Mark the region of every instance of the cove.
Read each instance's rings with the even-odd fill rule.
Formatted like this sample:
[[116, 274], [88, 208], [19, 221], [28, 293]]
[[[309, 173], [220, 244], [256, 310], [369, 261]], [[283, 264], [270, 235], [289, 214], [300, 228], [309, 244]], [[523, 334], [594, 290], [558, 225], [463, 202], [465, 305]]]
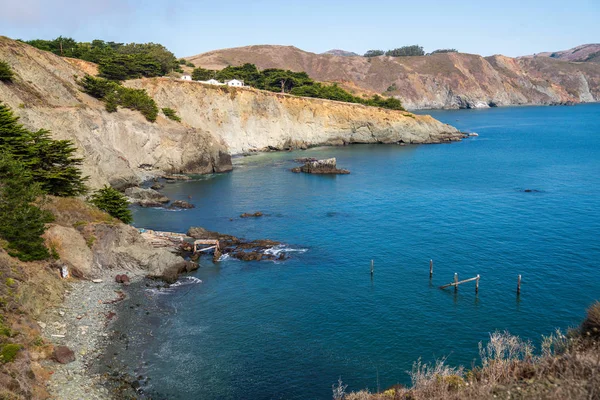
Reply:
[[[165, 294], [143, 287], [138, 289], [154, 310], [126, 329], [151, 329], [152, 333], [129, 347], [130, 365], [144, 365], [142, 373], [151, 378], [145, 390], [151, 398], [188, 399], [331, 399], [331, 387], [340, 376], [350, 390], [383, 389], [397, 383], [410, 384], [406, 372], [418, 358], [428, 362], [447, 355], [449, 364], [470, 366], [478, 357], [477, 344], [495, 330], [506, 330], [538, 343], [541, 335], [579, 324], [588, 306], [599, 297], [600, 281], [596, 260], [600, 259], [600, 104], [567, 107], [524, 107], [428, 112], [441, 121], [480, 135], [457, 143], [419, 146], [367, 145], [311, 149], [299, 152], [261, 154], [236, 159], [234, 172], [166, 185], [163, 192], [173, 200], [190, 200], [197, 208], [178, 212], [155, 209], [134, 209], [135, 227], [182, 232], [195, 225], [249, 239], [267, 238], [283, 242], [295, 252], [284, 262], [242, 262], [228, 259], [216, 264], [202, 257], [200, 269], [188, 277]], [[290, 173], [294, 157], [337, 158], [338, 166], [352, 171], [348, 176], [318, 176]], [[457, 293], [437, 287], [451, 281], [456, 271], [462, 279], [481, 274], [479, 295], [475, 296], [474, 285], [464, 284]], [[240, 213], [262, 211], [262, 218], [239, 218]], [[515, 293], [518, 274], [523, 276], [522, 292], [518, 299]], [[433, 280], [429, 281], [429, 259], [435, 260]], [[370, 275], [370, 260], [376, 265], [373, 280]]]

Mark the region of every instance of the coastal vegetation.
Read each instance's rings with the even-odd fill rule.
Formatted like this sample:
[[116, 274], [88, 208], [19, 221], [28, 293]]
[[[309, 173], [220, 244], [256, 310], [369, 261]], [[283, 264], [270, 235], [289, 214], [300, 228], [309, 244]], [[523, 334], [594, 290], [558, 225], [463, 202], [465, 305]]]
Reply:
[[145, 89], [135, 89], [124, 87], [120, 83], [103, 78], [99, 78], [87, 75], [78, 82], [84, 92], [103, 101], [108, 112], [117, 112], [118, 106], [138, 111], [150, 122], [154, 122], [158, 115], [158, 107], [155, 102], [147, 93]]
[[175, 110], [171, 108], [162, 108], [161, 110], [166, 117], [177, 122], [181, 122], [181, 118], [177, 115]]
[[85, 184], [88, 177], [84, 177], [78, 167], [83, 160], [74, 156], [76, 149], [70, 140], [55, 140], [50, 138], [50, 132], [46, 130], [30, 131], [18, 123], [18, 119], [9, 107], [0, 103], [0, 176], [0, 237], [6, 241], [6, 246], [10, 254], [24, 261], [46, 259], [49, 255], [41, 237], [45, 230], [45, 224], [52, 221], [52, 215], [38, 206], [44, 202], [44, 195], [48, 194], [58, 196], [73, 196], [82, 194], [87, 191]]
[[396, 110], [404, 110], [400, 100], [391, 97], [385, 98], [378, 95], [367, 98], [355, 96], [335, 84], [325, 84], [315, 81], [305, 72], [295, 72], [288, 70], [271, 68], [259, 71], [255, 64], [246, 63], [240, 66], [229, 66], [219, 71], [196, 68], [191, 76], [196, 80], [216, 79], [222, 81], [233, 79], [243, 80], [246, 85], [259, 89], [290, 94], [298, 96], [317, 98], [360, 104]]
[[180, 64], [172, 52], [166, 49], [163, 45], [154, 43], [131, 43], [127, 44], [97, 40], [90, 42], [78, 42], [73, 39], [60, 36], [56, 39], [48, 40], [37, 39], [24, 42], [41, 50], [49, 51], [59, 56], [75, 58], [97, 63], [100, 77], [117, 81], [147, 77], [163, 76], [172, 71], [181, 71]]
[[120, 220], [124, 223], [131, 223], [133, 219], [131, 211], [128, 207], [129, 202], [123, 194], [109, 186], [105, 186], [105, 187], [94, 192], [88, 200], [92, 204], [101, 210], [106, 212], [110, 215]]
[[0, 61], [0, 81], [5, 82], [12, 82], [13, 76], [14, 78], [14, 73], [11, 68], [9, 64], [3, 61]]
[[453, 49], [439, 49], [435, 50], [428, 54], [450, 53], [454, 53], [458, 52], [458, 50], [451, 48]]
[[416, 45], [412, 45], [408, 46], [405, 46], [385, 51], [381, 50], [368, 50], [364, 55], [364, 57], [376, 57], [384, 55], [393, 57], [414, 56], [421, 56], [425, 55], [425, 53], [422, 46]]
[[[411, 379], [411, 387], [406, 388], [398, 385], [378, 393], [371, 393], [366, 390], [347, 394], [343, 393], [341, 398], [348, 400], [376, 400], [409, 399], [414, 400], [437, 399], [526, 398], [563, 399], [569, 398], [573, 399], [596, 398], [600, 392], [600, 377], [597, 373], [600, 369], [600, 302], [596, 302], [587, 310], [587, 315], [580, 327], [564, 334], [559, 330], [548, 336], [542, 336], [540, 349], [537, 354], [532, 343], [505, 332], [491, 332], [488, 343], [479, 343], [480, 365], [468, 370], [461, 366], [455, 367], [449, 366], [445, 357], [433, 363], [424, 363], [419, 359], [408, 373]], [[344, 385], [340, 382], [333, 387], [334, 399]]]

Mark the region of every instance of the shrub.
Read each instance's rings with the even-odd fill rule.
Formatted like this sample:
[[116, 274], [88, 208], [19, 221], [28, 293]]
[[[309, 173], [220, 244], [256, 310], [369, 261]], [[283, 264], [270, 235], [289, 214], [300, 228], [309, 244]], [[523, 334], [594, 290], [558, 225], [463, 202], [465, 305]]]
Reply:
[[14, 73], [11, 68], [9, 64], [3, 61], [0, 61], [0, 81], [7, 82], [12, 82], [13, 76], [14, 78]]
[[90, 203], [125, 223], [131, 223], [133, 219], [130, 208], [128, 208], [129, 202], [125, 196], [118, 191], [109, 186], [105, 186], [104, 188], [98, 190], [92, 194], [88, 200]]
[[0, 363], [5, 363], [12, 362], [16, 357], [17, 353], [21, 350], [22, 346], [18, 344], [4, 344], [0, 349]]
[[181, 122], [181, 119], [178, 115], [177, 117], [176, 111], [170, 108], [162, 108], [162, 111], [165, 116], [170, 119], [179, 122]]
[[405, 46], [391, 50], [389, 50], [384, 54], [387, 56], [397, 57], [408, 56], [421, 56], [425, 55], [425, 53], [422, 46], [416, 45], [412, 45], [410, 46]]
[[583, 335], [595, 337], [600, 337], [600, 301], [597, 301], [588, 308], [586, 317], [582, 324], [581, 329]]
[[195, 80], [205, 81], [211, 79], [215, 77], [218, 71], [205, 69], [204, 68], [198, 67], [199, 68], [195, 68], [192, 72], [192, 79]]
[[158, 114], [158, 108], [155, 101], [150, 97], [144, 89], [135, 89], [124, 87], [119, 83], [103, 78], [98, 78], [87, 75], [78, 82], [84, 92], [103, 101], [108, 112], [116, 112], [119, 106], [138, 111], [150, 122], [154, 122]]
[[454, 53], [458, 52], [457, 50], [452, 48], [453, 49], [438, 49], [431, 52], [430, 54], [448, 53]]

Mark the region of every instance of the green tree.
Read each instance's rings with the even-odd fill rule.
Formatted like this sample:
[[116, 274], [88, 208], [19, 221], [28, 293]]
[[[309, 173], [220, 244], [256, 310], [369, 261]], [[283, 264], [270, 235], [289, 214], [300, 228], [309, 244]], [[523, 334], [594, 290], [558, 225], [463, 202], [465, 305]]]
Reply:
[[11, 68], [9, 64], [3, 61], [0, 61], [0, 81], [7, 82], [11, 82], [14, 77], [14, 73]]
[[215, 79], [220, 81], [224, 81], [234, 79], [242, 80], [245, 84], [250, 86], [257, 87], [261, 77], [261, 75], [257, 67], [253, 64], [247, 63], [239, 67], [229, 66], [223, 69], [217, 73]]
[[205, 81], [211, 79], [213, 79], [216, 75], [218, 71], [213, 70], [205, 69], [201, 67], [198, 67], [193, 70], [192, 75], [192, 79], [194, 80]]
[[7, 249], [10, 255], [17, 257], [23, 261], [41, 260], [49, 257], [48, 251], [44, 244], [42, 236], [46, 229], [45, 224], [53, 220], [52, 214], [37, 207], [34, 202], [39, 202], [43, 192], [40, 184], [34, 181], [28, 168], [19, 162], [6, 152], [1, 152], [0, 157], [0, 237], [8, 243]]
[[118, 191], [109, 186], [105, 186], [104, 188], [98, 190], [92, 194], [88, 200], [92, 204], [116, 218], [127, 224], [133, 221], [131, 210], [128, 207], [129, 203], [126, 197]]
[[410, 46], [405, 46], [391, 50], [389, 50], [384, 54], [387, 56], [397, 57], [408, 56], [421, 56], [425, 55], [425, 53], [422, 46], [416, 45], [412, 45]]
[[374, 57], [381, 56], [385, 54], [383, 50], [368, 50], [364, 55], [364, 57]]
[[0, 149], [23, 164], [29, 171], [32, 179], [47, 193], [59, 196], [71, 196], [86, 193], [85, 181], [89, 178], [83, 177], [79, 167], [83, 160], [74, 156], [76, 149], [70, 140], [55, 140], [51, 138], [49, 131], [43, 129], [33, 132], [26, 129], [18, 122], [19, 118], [15, 116], [10, 108], [4, 104], [0, 102]]
[[454, 53], [459, 52], [455, 49], [438, 49], [433, 51], [429, 54], [447, 53]]

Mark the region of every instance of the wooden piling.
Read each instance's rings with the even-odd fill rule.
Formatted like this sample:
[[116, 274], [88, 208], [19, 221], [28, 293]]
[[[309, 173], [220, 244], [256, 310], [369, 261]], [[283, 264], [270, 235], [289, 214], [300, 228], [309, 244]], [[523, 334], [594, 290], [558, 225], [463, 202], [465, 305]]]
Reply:
[[479, 283], [480, 277], [479, 273], [476, 277], [476, 283], [475, 292], [477, 295], [479, 288]]
[[371, 260], [371, 266], [370, 273], [372, 277], [374, 273], [374, 260]]
[[433, 271], [433, 263], [432, 259], [430, 259], [429, 268], [430, 266], [429, 271], [429, 275], [430, 279], [432, 279]]
[[454, 276], [454, 286], [456, 292], [458, 289], [458, 273], [455, 273]]
[[517, 295], [520, 295], [521, 289], [521, 279], [522, 279], [521, 275], [518, 275], [517, 291]]
[[444, 289], [448, 287], [453, 286], [456, 288], [458, 285], [469, 282], [478, 280], [478, 277], [475, 277], [467, 279], [462, 281], [458, 281], [458, 275], [456, 272], [455, 275], [454, 282], [441, 286], [440, 285], [440, 289]]

